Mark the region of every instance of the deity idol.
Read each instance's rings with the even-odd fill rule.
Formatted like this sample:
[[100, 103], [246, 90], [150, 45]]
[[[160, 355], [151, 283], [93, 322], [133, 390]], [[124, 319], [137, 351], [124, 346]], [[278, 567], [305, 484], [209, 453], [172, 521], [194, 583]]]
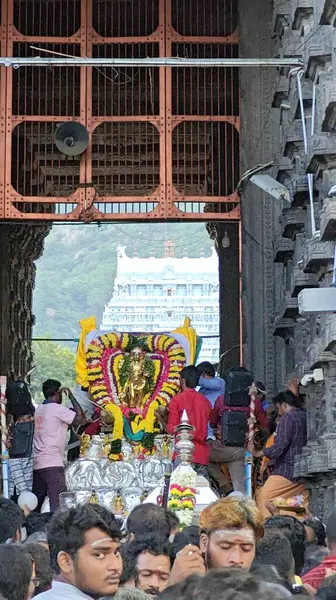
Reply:
[[[121, 404], [129, 408], [133, 408], [143, 409], [145, 397], [148, 391], [148, 387], [150, 375], [151, 375], [148, 367], [149, 360], [146, 355], [140, 348], [136, 348], [130, 352], [128, 361], [129, 363], [129, 371], [127, 379], [119, 398]], [[124, 362], [126, 360], [124, 357], [121, 369]]]

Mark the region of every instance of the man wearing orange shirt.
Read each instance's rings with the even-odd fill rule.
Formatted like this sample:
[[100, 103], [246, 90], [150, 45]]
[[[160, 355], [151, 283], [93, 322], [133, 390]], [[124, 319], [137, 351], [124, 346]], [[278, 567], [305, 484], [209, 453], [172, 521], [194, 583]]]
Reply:
[[206, 442], [208, 425], [211, 409], [211, 404], [204, 396], [195, 390], [198, 384], [200, 375], [195, 366], [187, 366], [180, 373], [182, 391], [173, 398], [169, 405], [168, 423], [164, 424], [165, 429], [168, 433], [173, 435], [175, 427], [179, 424], [184, 410], [186, 411], [190, 424], [195, 427], [193, 442], [195, 446], [193, 456], [193, 467], [196, 472], [204, 477], [208, 478], [207, 466], [209, 461], [209, 448]]

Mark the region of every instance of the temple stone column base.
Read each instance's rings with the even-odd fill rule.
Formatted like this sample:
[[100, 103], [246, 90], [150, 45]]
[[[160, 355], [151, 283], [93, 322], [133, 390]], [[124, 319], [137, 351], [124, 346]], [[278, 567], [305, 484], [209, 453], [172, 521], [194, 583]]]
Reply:
[[324, 520], [334, 511], [336, 498], [335, 494], [336, 490], [336, 356], [330, 352], [329, 361], [322, 363], [316, 363], [311, 366], [323, 368], [324, 381], [316, 384], [312, 383], [306, 388], [307, 428], [308, 442], [302, 453], [296, 462], [294, 476], [305, 479], [307, 487], [310, 492], [310, 502], [312, 513]]

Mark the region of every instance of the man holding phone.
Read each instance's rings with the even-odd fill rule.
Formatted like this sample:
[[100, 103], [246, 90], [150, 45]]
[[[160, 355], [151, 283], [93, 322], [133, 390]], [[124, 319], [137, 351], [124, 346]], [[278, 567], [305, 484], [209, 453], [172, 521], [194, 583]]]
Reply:
[[[68, 428], [72, 425], [80, 425], [86, 423], [86, 417], [81, 407], [68, 388], [63, 388], [58, 380], [49, 379], [43, 383], [42, 389], [45, 399], [42, 405], [37, 406], [35, 417], [35, 427], [33, 452], [34, 456], [33, 493], [38, 497], [38, 505], [36, 509], [40, 510], [47, 495], [50, 502], [50, 511], [54, 512], [59, 506], [59, 495], [66, 490], [64, 467], [64, 458]], [[62, 394], [68, 397], [72, 405], [72, 410], [62, 405]]]

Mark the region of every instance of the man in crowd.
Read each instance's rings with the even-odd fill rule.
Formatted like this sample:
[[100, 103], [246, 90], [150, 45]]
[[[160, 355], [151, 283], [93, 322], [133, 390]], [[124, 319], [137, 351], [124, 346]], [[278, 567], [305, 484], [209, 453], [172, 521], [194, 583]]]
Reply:
[[21, 541], [21, 530], [24, 519], [24, 515], [21, 509], [11, 500], [0, 497], [0, 544], [16, 543]]
[[249, 570], [255, 557], [256, 547], [257, 542], [262, 538], [264, 532], [262, 516], [255, 503], [249, 499], [241, 499], [234, 497], [221, 499], [205, 508], [200, 515], [200, 547], [189, 545], [185, 546], [177, 555], [172, 568], [169, 580], [169, 586], [183, 581], [190, 575], [204, 574], [206, 570], [226, 568], [243, 569]]
[[35, 572], [36, 576], [35, 583], [35, 590], [34, 597], [48, 590], [50, 590], [53, 578], [53, 572], [51, 568], [50, 561], [49, 550], [44, 547], [39, 543], [33, 543], [25, 541], [22, 547], [23, 549], [34, 562], [35, 566]]
[[122, 559], [119, 551], [121, 534], [119, 528], [106, 523], [90, 504], [56, 513], [50, 523], [48, 534], [51, 564], [55, 574], [52, 589], [40, 595], [40, 600], [82, 600], [90, 598], [97, 599], [104, 596], [112, 596], [116, 593], [119, 583], [122, 570]]
[[160, 596], [160, 600], [174, 600], [178, 599], [189, 600], [230, 600], [238, 598], [241, 600], [271, 600], [285, 600], [291, 597], [290, 593], [282, 587], [264, 581], [260, 578], [251, 573], [246, 572], [242, 570], [219, 570], [212, 571], [201, 577], [197, 575], [169, 588]]
[[167, 541], [171, 533], [172, 524], [169, 517], [169, 513], [162, 507], [149, 502], [144, 504], [140, 504], [135, 507], [127, 518], [126, 529], [130, 536], [130, 539], [138, 539], [145, 536], [154, 536], [162, 542]]
[[[249, 449], [256, 458], [265, 457], [272, 462], [272, 472], [264, 484], [258, 490], [256, 496], [257, 503], [266, 518], [271, 515], [266, 505], [278, 498], [291, 498], [297, 496], [303, 496], [305, 509], [308, 505], [308, 491], [303, 482], [297, 480], [294, 473], [295, 458], [300, 455], [307, 442], [307, 417], [300, 398], [289, 389], [277, 394], [273, 400], [274, 405], [278, 411], [280, 418], [277, 428], [273, 446], [259, 450], [254, 449], [253, 444], [249, 445]], [[294, 381], [289, 384], [294, 386]]]
[[[228, 406], [226, 403], [226, 399], [225, 395], [219, 395], [211, 412], [210, 423], [211, 427], [216, 430], [216, 439], [210, 441], [210, 456], [209, 471], [216, 480], [220, 480], [222, 477], [220, 471], [220, 465], [225, 464], [228, 466], [234, 491], [245, 493], [245, 461], [246, 443], [241, 446], [231, 445], [223, 442], [222, 435], [224, 413], [230, 412], [242, 415], [245, 414], [245, 424], [243, 435], [247, 442], [248, 424], [250, 417], [250, 405], [248, 401], [243, 407], [238, 405]], [[255, 401], [255, 408], [254, 415], [255, 423], [261, 430], [268, 430], [268, 418], [262, 407], [260, 399], [257, 397]], [[245, 369], [241, 368], [231, 369], [230, 377], [241, 372], [243, 376], [248, 374]], [[248, 395], [248, 390], [244, 390], [244, 394]], [[251, 385], [253, 378], [251, 378]]]
[[[204, 361], [197, 365], [197, 369], [200, 374], [199, 382], [198, 383], [199, 387], [198, 391], [208, 399], [210, 403], [212, 408], [214, 408], [215, 402], [220, 395], [224, 395], [225, 391], [225, 380], [217, 376], [215, 368], [210, 362]], [[208, 439], [216, 440], [212, 429], [209, 424], [208, 429]]]
[[[275, 515], [265, 521], [265, 530], [280, 530], [287, 538], [290, 544], [294, 560], [295, 575], [299, 578], [301, 574], [304, 564], [306, 541], [306, 532], [303, 523], [293, 516]], [[297, 581], [297, 583], [301, 583], [301, 581]]]
[[325, 578], [329, 575], [333, 574], [336, 570], [336, 513], [333, 513], [327, 521], [326, 528], [326, 532], [327, 542], [330, 553], [330, 555], [326, 556], [320, 565], [316, 567], [304, 575], [302, 579], [304, 585], [308, 585], [315, 590], [318, 590]]
[[208, 477], [207, 467], [209, 460], [209, 448], [206, 442], [207, 436], [208, 425], [211, 409], [211, 404], [204, 396], [195, 390], [199, 382], [199, 372], [195, 366], [188, 366], [183, 369], [180, 374], [182, 391], [171, 400], [169, 407], [168, 421], [166, 424], [158, 412], [157, 416], [169, 434], [174, 434], [175, 427], [179, 424], [184, 411], [186, 411], [190, 424], [195, 427], [193, 443], [195, 447], [193, 457], [193, 468], [199, 474]]
[[31, 600], [34, 594], [36, 582], [35, 566], [32, 560], [20, 545], [16, 544], [10, 545], [0, 545], [0, 597], [4, 600]]
[[[126, 586], [129, 580], [134, 581], [135, 587], [145, 592], [151, 597], [156, 597], [167, 587], [172, 565], [171, 550], [171, 546], [169, 542], [162, 542], [159, 538], [151, 537], [146, 537], [141, 539], [136, 539], [125, 545], [122, 552], [125, 557], [128, 564], [128, 581], [125, 581]], [[133, 572], [130, 572], [129, 565], [133, 564]]]
[[200, 515], [200, 527], [201, 531], [200, 542], [200, 547], [204, 557], [206, 568], [239, 568], [250, 569], [255, 556], [257, 542], [262, 538], [264, 533], [263, 518], [254, 501], [247, 499], [240, 499], [231, 497], [221, 499], [205, 508]]
[[294, 583], [295, 585], [294, 564], [294, 560], [290, 543], [286, 536], [281, 531], [273, 530], [266, 530], [263, 538], [257, 544], [255, 560], [253, 567], [259, 567], [263, 565], [268, 565], [276, 567], [277, 571], [287, 588], [291, 590]]
[[[59, 507], [59, 493], [66, 491], [64, 468], [64, 456], [68, 429], [70, 425], [82, 425], [86, 420], [83, 410], [68, 388], [62, 388], [60, 381], [49, 379], [42, 386], [45, 402], [37, 407], [35, 415], [33, 491], [38, 499], [38, 510], [40, 510], [47, 494], [49, 498], [51, 513]], [[62, 393], [67, 395], [72, 405], [72, 410], [62, 405]]]

